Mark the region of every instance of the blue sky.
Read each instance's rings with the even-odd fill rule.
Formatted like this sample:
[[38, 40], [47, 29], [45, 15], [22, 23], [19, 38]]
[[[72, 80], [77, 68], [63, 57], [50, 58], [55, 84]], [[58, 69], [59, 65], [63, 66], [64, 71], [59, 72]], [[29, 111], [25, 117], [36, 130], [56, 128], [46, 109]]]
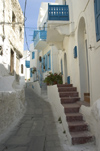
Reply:
[[[44, 1], [38, 0], [27, 0], [26, 12], [26, 16], [27, 20], [26, 19], [25, 26], [30, 28], [26, 28], [26, 31], [28, 44], [29, 48], [31, 43], [32, 43], [32, 37], [34, 28], [35, 29], [37, 29], [37, 22], [40, 6], [42, 1], [43, 2], [55, 2], [55, 0], [42, 0]], [[21, 6], [23, 13], [24, 11], [25, 0], [19, 0], [19, 2]], [[26, 40], [24, 37], [24, 50], [27, 50]]]

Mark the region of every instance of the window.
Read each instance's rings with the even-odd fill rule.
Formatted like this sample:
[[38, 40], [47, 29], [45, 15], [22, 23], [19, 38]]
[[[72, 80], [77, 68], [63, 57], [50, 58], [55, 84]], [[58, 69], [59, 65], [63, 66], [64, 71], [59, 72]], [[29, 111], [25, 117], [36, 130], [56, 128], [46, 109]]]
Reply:
[[10, 57], [10, 71], [11, 75], [14, 75], [14, 52], [11, 48]]
[[0, 54], [2, 57], [3, 53], [3, 49], [1, 45], [0, 47]]
[[45, 55], [43, 58], [43, 70], [45, 70]]
[[94, 0], [95, 14], [95, 19], [96, 33], [96, 40], [99, 41], [100, 39], [100, 0]]
[[21, 64], [21, 74], [23, 74], [23, 64]]
[[32, 52], [32, 59], [35, 59], [35, 52]]
[[30, 61], [27, 61], [26, 59], [25, 64], [26, 68], [30, 68]]
[[13, 11], [12, 12], [12, 27], [14, 31], [15, 29], [15, 25], [16, 17]]
[[50, 50], [47, 54], [47, 70], [51, 70], [51, 52]]
[[75, 46], [74, 49], [74, 58], [77, 58], [77, 46]]
[[34, 69], [30, 68], [30, 77], [32, 77], [32, 70]]
[[23, 28], [19, 27], [19, 35], [21, 39], [22, 37], [22, 29]]

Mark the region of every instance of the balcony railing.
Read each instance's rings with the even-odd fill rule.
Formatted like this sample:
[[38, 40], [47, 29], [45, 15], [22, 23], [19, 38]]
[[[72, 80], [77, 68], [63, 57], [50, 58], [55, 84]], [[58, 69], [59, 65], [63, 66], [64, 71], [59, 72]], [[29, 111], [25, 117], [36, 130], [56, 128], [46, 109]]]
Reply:
[[39, 42], [40, 41], [46, 41], [47, 37], [47, 31], [43, 30], [38, 30], [34, 31], [34, 36], [33, 37], [34, 43], [34, 47], [36, 47], [36, 46]]
[[68, 5], [49, 5], [48, 3], [48, 20], [62, 21], [69, 21], [69, 9]]

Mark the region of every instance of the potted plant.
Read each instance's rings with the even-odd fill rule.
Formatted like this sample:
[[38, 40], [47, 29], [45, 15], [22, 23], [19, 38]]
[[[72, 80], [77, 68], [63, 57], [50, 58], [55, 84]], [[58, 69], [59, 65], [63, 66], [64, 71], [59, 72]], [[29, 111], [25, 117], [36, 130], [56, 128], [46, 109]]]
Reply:
[[46, 83], [48, 85], [61, 84], [62, 84], [62, 76], [60, 72], [59, 74], [55, 73], [54, 74], [50, 72], [49, 73], [45, 79], [44, 78], [44, 83]]

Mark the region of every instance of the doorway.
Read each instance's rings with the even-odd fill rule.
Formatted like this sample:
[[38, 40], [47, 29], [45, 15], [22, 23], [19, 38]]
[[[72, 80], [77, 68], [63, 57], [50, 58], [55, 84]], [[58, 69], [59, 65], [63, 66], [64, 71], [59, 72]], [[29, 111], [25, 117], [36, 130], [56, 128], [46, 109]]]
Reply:
[[64, 83], [67, 83], [67, 57], [65, 52], [64, 55]]
[[10, 61], [10, 71], [11, 75], [14, 75], [14, 53], [12, 49], [11, 48]]
[[87, 44], [87, 35], [85, 21], [83, 17], [80, 19], [78, 30], [78, 41], [79, 57], [79, 65], [80, 81], [80, 90], [81, 100], [84, 100], [84, 96], [85, 94], [89, 96], [90, 90], [89, 75], [89, 61], [88, 57], [89, 59]]

